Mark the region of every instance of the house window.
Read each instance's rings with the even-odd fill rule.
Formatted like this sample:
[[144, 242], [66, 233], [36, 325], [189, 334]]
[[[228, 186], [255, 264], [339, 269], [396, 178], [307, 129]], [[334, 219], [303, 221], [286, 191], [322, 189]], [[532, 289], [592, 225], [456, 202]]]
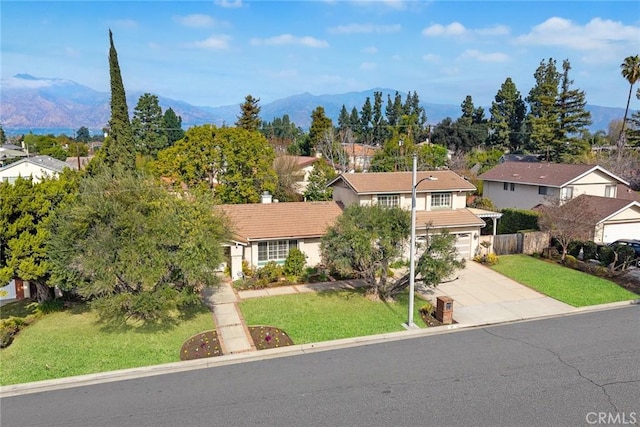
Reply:
[[565, 187], [563, 188], [562, 189], [562, 200], [565, 201], [571, 200], [573, 197], [573, 187]]
[[399, 205], [399, 195], [377, 195], [378, 205], [385, 207], [398, 207]]
[[514, 183], [510, 183], [510, 191], [514, 191], [515, 189], [515, 185]]
[[452, 198], [451, 193], [433, 193], [431, 196], [431, 208], [436, 209], [442, 209], [451, 208], [452, 204]]
[[509, 187], [509, 183], [505, 182], [503, 184], [503, 189], [504, 191], [508, 191]]
[[614, 185], [608, 185], [606, 186], [605, 187], [605, 197], [614, 198], [616, 197], [616, 186]]
[[503, 185], [503, 190], [506, 191], [508, 190], [513, 191], [515, 190], [515, 185], [514, 183], [510, 183], [504, 182]]
[[544, 186], [539, 186], [538, 189], [538, 194], [541, 195], [548, 195], [548, 187]]
[[260, 262], [277, 261], [275, 262], [284, 261], [287, 257], [290, 249], [297, 248], [297, 240], [277, 240], [273, 241], [258, 242], [258, 261]]

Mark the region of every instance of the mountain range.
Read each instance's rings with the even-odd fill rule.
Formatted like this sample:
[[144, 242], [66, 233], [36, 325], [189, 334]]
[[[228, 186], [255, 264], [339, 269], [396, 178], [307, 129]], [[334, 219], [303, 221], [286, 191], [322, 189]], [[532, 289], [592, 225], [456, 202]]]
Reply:
[[[32, 132], [38, 134], [74, 134], [82, 125], [98, 133], [108, 123], [110, 114], [110, 93], [98, 91], [72, 81], [58, 78], [40, 78], [25, 74], [19, 74], [0, 80], [0, 123], [8, 135]], [[291, 96], [261, 105], [261, 119], [269, 121], [287, 114], [292, 122], [306, 130], [310, 126], [312, 110], [323, 105], [327, 116], [336, 123], [343, 104], [350, 111], [355, 106], [359, 111], [368, 96], [373, 101], [374, 92], [382, 92], [384, 102], [389, 94], [393, 100], [396, 90], [385, 88], [376, 88], [364, 91], [339, 94], [314, 95], [307, 93]], [[171, 99], [156, 94], [163, 111], [171, 107], [182, 119], [184, 128], [207, 123], [219, 125], [235, 123], [240, 112], [240, 104], [213, 107], [209, 106], [195, 106], [183, 101]], [[591, 105], [586, 105], [592, 116], [591, 131], [606, 130], [611, 120], [620, 119], [624, 116], [624, 109]], [[438, 104], [422, 102], [430, 124], [437, 124], [446, 117], [457, 118], [461, 115], [460, 104]], [[130, 92], [126, 98], [131, 113], [143, 92]], [[404, 101], [407, 94], [399, 91]], [[487, 116], [490, 107], [484, 106]]]

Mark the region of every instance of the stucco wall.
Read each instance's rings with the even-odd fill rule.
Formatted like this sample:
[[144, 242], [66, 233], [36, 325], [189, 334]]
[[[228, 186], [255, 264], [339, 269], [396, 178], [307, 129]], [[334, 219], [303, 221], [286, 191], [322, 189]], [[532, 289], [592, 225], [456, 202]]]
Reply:
[[508, 208], [529, 209], [539, 204], [547, 202], [549, 199], [558, 198], [560, 194], [558, 188], [547, 187], [547, 196], [538, 194], [538, 186], [519, 184], [514, 184], [514, 191], [508, 190], [504, 190], [502, 182], [489, 181], [485, 181], [483, 188], [483, 197], [489, 198], [498, 209]]
[[33, 176], [33, 182], [39, 182], [44, 175], [50, 176], [55, 175], [55, 172], [45, 169], [40, 166], [25, 162], [24, 162], [13, 166], [11, 166], [4, 170], [0, 171], [0, 181], [4, 181], [6, 177], [9, 182], [13, 183], [18, 176], [25, 177]]

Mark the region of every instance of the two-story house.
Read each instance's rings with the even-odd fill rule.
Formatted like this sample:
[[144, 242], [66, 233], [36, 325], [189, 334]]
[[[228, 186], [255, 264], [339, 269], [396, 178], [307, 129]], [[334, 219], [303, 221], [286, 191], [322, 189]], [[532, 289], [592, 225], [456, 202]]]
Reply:
[[[417, 173], [416, 200], [416, 234], [418, 242], [425, 240], [429, 234], [438, 233], [445, 229], [457, 236], [457, 249], [463, 258], [472, 258], [478, 249], [480, 230], [486, 223], [466, 207], [467, 193], [475, 190], [475, 186], [452, 171], [443, 169], [442, 171], [423, 171]], [[386, 173], [364, 173], [342, 174], [327, 185], [333, 187], [333, 199], [346, 207], [353, 204], [366, 205], [376, 204], [393, 207], [399, 207], [410, 210], [412, 198], [412, 172], [388, 172]]]
[[604, 197], [616, 198], [619, 187], [626, 188], [629, 183], [600, 166], [588, 165], [545, 163], [517, 162], [504, 162], [480, 175], [479, 179], [483, 180], [483, 197], [489, 198], [498, 209], [509, 208], [530, 209], [539, 204], [558, 203], [564, 203], [582, 194]]

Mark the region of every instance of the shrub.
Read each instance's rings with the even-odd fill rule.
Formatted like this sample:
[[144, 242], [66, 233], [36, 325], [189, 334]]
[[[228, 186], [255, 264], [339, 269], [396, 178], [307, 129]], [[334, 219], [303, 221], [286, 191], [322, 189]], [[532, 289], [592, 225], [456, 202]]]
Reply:
[[390, 264], [390, 268], [395, 269], [397, 269], [405, 267], [409, 267], [409, 260], [398, 259]]
[[573, 257], [577, 259], [579, 255], [582, 248], [583, 248], [584, 242], [577, 240], [575, 240], [570, 242], [567, 248], [567, 253]]
[[567, 254], [565, 258], [564, 263], [567, 267], [576, 269], [575, 268], [578, 266], [578, 260], [572, 255]]
[[270, 261], [262, 267], [256, 271], [256, 277], [262, 281], [266, 281], [266, 284], [276, 282], [283, 274], [283, 267], [274, 261]]
[[324, 268], [316, 267], [309, 267], [305, 269], [301, 279], [305, 282], [310, 283], [325, 282], [329, 280], [329, 277]]
[[583, 260], [596, 259], [597, 257], [597, 249], [598, 247], [596, 243], [592, 241], [585, 241], [583, 247]]
[[502, 216], [498, 224], [498, 234], [509, 234], [516, 233], [522, 230], [539, 230], [538, 221], [539, 214], [537, 212], [529, 210], [507, 208], [502, 210]]
[[599, 259], [601, 265], [607, 267], [605, 266], [609, 266], [613, 262], [615, 258], [615, 254], [613, 248], [609, 246], [600, 246], [598, 252], [598, 261]]
[[283, 270], [285, 275], [290, 276], [300, 276], [303, 272], [306, 263], [307, 257], [300, 249], [296, 248], [291, 248], [285, 261]]
[[473, 259], [474, 261], [487, 265], [491, 266], [497, 264], [498, 262], [498, 254], [497, 256], [494, 252], [483, 255], [476, 255]]
[[0, 320], [0, 348], [5, 348], [9, 346], [13, 341], [15, 335], [19, 332], [21, 328], [29, 324], [27, 319], [19, 317], [11, 317], [7, 319]]
[[60, 299], [55, 299], [53, 300], [49, 300], [41, 302], [42, 303], [35, 302], [28, 304], [27, 307], [31, 309], [36, 313], [41, 314], [49, 314], [55, 312], [63, 311], [65, 307], [64, 306], [64, 302]]

